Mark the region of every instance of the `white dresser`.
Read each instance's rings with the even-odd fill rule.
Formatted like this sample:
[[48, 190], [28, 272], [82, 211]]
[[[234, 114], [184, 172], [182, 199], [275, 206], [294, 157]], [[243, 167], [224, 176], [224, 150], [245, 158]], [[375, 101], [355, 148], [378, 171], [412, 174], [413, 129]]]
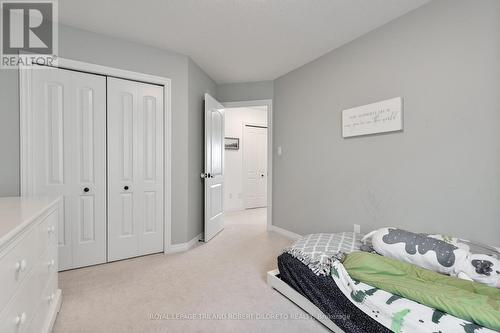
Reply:
[[0, 333], [32, 332], [37, 333], [50, 332], [61, 304], [61, 291], [58, 287], [58, 248], [57, 233], [61, 210], [61, 199], [44, 197], [9, 197], [0, 199]]

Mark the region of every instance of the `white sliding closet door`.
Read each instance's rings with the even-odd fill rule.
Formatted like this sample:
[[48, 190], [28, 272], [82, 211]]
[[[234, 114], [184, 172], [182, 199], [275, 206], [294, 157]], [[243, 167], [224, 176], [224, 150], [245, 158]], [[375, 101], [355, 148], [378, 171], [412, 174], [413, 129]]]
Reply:
[[163, 133], [163, 87], [123, 79], [107, 78], [108, 90], [107, 102], [108, 108], [107, 119], [108, 131], [107, 135], [108, 157], [108, 262], [163, 251]]
[[32, 94], [33, 127], [32, 131], [34, 148], [33, 161], [33, 191], [35, 195], [64, 195], [64, 219], [60, 219], [58, 230], [47, 230], [48, 234], [58, 232], [59, 244], [59, 268], [62, 270], [106, 262], [106, 148], [105, 144], [106, 130], [106, 79], [102, 76], [60, 69], [40, 69], [33, 69]]

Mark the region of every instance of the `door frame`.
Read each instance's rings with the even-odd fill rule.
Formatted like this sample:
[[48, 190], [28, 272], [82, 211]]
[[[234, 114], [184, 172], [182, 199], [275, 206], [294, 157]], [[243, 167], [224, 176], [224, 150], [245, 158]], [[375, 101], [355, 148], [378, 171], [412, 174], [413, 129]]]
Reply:
[[272, 109], [273, 103], [273, 99], [265, 99], [263, 100], [254, 100], [244, 101], [228, 102], [222, 103], [225, 108], [251, 107], [260, 106], [267, 106], [267, 121], [268, 135], [267, 142], [268, 146], [267, 167], [268, 174], [267, 185], [267, 229], [268, 231], [272, 230], [273, 226], [272, 221], [272, 202], [273, 168], [272, 169], [273, 163], [273, 116]]
[[[51, 67], [125, 79], [163, 86], [164, 96], [164, 248], [163, 252], [168, 253], [171, 248], [171, 177], [172, 125], [171, 102], [171, 79], [164, 77], [141, 73], [105, 66], [63, 58], [58, 58], [57, 65]], [[19, 91], [20, 113], [20, 196], [28, 196], [34, 194], [33, 185], [33, 145], [31, 133], [33, 120], [31, 103], [32, 97], [32, 93], [31, 89], [32, 83], [33, 62], [29, 61], [27, 64], [19, 66]]]

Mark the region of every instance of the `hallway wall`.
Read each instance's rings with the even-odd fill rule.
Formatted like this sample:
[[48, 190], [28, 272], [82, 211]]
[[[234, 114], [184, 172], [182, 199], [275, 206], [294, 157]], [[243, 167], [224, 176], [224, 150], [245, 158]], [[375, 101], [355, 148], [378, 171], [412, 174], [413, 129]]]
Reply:
[[240, 140], [240, 150], [225, 150], [225, 190], [224, 207], [225, 211], [235, 211], [245, 209], [244, 205], [243, 188], [244, 184], [243, 151], [245, 143], [243, 139], [244, 125], [246, 123], [263, 126], [267, 126], [267, 108], [232, 108], [226, 109], [225, 120], [225, 136], [239, 138]]

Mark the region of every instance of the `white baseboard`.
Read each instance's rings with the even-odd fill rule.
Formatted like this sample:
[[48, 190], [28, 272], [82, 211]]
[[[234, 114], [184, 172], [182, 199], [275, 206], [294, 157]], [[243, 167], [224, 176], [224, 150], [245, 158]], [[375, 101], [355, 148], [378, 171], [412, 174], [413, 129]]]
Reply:
[[194, 238], [187, 242], [178, 244], [173, 244], [171, 245], [169, 251], [166, 253], [173, 253], [186, 251], [193, 247], [194, 245], [198, 243], [198, 241], [202, 238], [203, 234], [201, 232], [200, 234], [194, 237]]
[[291, 239], [295, 240], [303, 237], [302, 235], [298, 234], [282, 228], [278, 227], [274, 225], [269, 225], [268, 227], [268, 231], [273, 231], [283, 235]]

